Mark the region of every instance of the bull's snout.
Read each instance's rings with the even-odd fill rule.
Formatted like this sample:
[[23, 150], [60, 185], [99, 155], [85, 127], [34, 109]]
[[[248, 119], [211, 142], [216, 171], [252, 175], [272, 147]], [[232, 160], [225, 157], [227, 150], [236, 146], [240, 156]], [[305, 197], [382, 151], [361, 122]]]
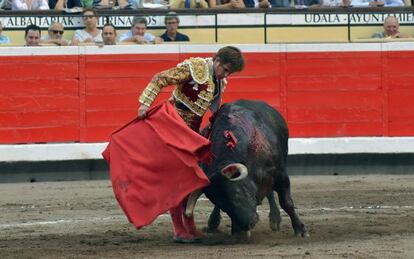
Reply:
[[228, 178], [228, 179], [232, 181], [236, 181], [240, 180], [244, 178], [248, 175], [248, 170], [246, 166], [240, 163], [234, 163], [228, 165], [221, 170], [221, 174]]
[[257, 211], [253, 216], [251, 221], [249, 225], [249, 229], [250, 229], [254, 228], [257, 223], [258, 223], [259, 219], [259, 214], [258, 216]]

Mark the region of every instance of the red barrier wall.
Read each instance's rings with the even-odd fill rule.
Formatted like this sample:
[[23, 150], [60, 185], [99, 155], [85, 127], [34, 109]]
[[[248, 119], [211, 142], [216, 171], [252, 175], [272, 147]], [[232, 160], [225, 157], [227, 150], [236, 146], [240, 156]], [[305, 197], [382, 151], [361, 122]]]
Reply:
[[[227, 102], [236, 99], [260, 99], [279, 109], [287, 119], [292, 137], [386, 136], [414, 136], [414, 106], [410, 103], [414, 98], [414, 50], [400, 51], [324, 51], [274, 51], [262, 52], [244, 51], [247, 62], [245, 71], [230, 77], [224, 100]], [[211, 53], [177, 53], [151, 54], [99, 54], [20, 56], [0, 56], [0, 143], [75, 142], [99, 142], [108, 141], [110, 133], [136, 115], [138, 95], [155, 73], [175, 65], [189, 56], [211, 56]], [[160, 99], [164, 100], [169, 96], [170, 88], [163, 91]]]

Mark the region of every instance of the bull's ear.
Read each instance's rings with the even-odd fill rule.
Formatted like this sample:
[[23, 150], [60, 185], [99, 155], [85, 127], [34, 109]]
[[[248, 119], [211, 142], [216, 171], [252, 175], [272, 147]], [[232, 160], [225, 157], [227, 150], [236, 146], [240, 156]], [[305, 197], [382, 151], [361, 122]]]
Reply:
[[231, 181], [238, 181], [244, 179], [248, 174], [248, 170], [246, 166], [240, 163], [234, 163], [228, 165], [221, 170], [221, 174], [227, 178]]

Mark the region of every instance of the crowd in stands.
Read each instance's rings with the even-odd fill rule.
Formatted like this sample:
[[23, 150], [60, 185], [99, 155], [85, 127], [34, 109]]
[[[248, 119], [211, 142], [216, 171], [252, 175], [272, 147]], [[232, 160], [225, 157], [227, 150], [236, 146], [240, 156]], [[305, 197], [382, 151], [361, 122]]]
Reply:
[[[40, 27], [33, 24], [26, 26], [24, 35], [25, 41], [25, 46], [33, 46], [50, 45], [63, 46], [85, 44], [96, 45], [101, 46], [105, 45], [128, 44], [159, 44], [163, 42], [186, 41], [191, 41], [188, 36], [179, 32], [178, 29], [180, 20], [175, 12], [170, 12], [166, 15], [164, 20], [166, 28], [165, 32], [161, 36], [156, 36], [146, 31], [147, 29], [147, 19], [144, 17], [135, 17], [132, 21], [130, 30], [118, 36], [115, 26], [109, 23], [104, 25], [102, 29], [97, 28], [97, 14], [95, 10], [87, 8], [83, 10], [83, 19], [85, 28], [76, 30], [70, 41], [63, 37], [65, 31], [63, 25], [56, 21], [51, 24], [48, 29], [48, 34], [42, 37]], [[5, 43], [10, 43], [10, 39], [6, 36], [2, 34], [2, 25], [0, 22], [0, 44]]]
[[378, 7], [411, 6], [411, 0], [0, 0], [0, 9], [23, 10], [45, 10], [52, 9], [59, 10], [77, 8], [93, 8], [97, 9], [101, 8], [126, 9], [137, 9], [147, 7], [161, 7], [174, 9], [195, 8], [225, 8], [229, 9], [250, 8], [270, 8], [289, 7], [294, 6], [303, 8], [312, 7], [335, 7], [339, 6], [348, 7]]
[[[125, 44], [159, 44], [163, 42], [184, 41], [191, 41], [188, 36], [179, 32], [178, 31], [180, 20], [176, 12], [170, 12], [166, 15], [164, 20], [166, 28], [165, 32], [161, 36], [156, 36], [146, 31], [147, 29], [147, 19], [144, 17], [135, 17], [132, 21], [130, 30], [118, 36], [115, 26], [111, 24], [105, 24], [102, 29], [98, 29], [98, 15], [95, 8], [83, 8], [82, 17], [85, 28], [76, 30], [71, 40], [64, 39], [64, 26], [60, 23], [55, 21], [49, 26], [47, 35], [41, 37], [41, 28], [35, 25], [28, 25], [25, 29], [25, 46], [55, 45], [59, 46], [63, 46], [85, 44], [96, 44], [100, 46], [106, 45]], [[181, 4], [187, 5], [198, 8], [200, 4], [217, 8], [243, 8], [252, 6], [260, 8], [267, 8], [280, 5], [285, 5], [290, 0], [208, 0], [208, 2], [202, 2], [203, 0], [185, 0], [185, 3], [180, 0], [170, 0], [170, 4], [177, 4], [176, 7], [181, 9]], [[412, 37], [399, 31], [399, 20], [394, 16], [388, 16], [383, 23], [384, 31], [373, 34], [370, 38], [405, 38]], [[35, 6], [39, 9], [48, 8], [47, 0], [12, 0], [13, 6], [29, 9]], [[360, 5], [373, 6], [369, 0], [321, 0], [324, 1], [329, 1], [329, 5], [334, 6], [358, 2]], [[54, 0], [54, 6], [62, 6], [76, 4], [82, 5], [86, 2], [92, 3], [97, 0]], [[0, 20], [0, 44], [10, 44], [10, 38], [3, 34], [3, 26]], [[374, 3], [382, 3], [386, 6], [393, 6], [398, 5], [398, 1], [404, 0], [379, 0]], [[307, 5], [319, 0], [297, 0], [300, 4]], [[120, 0], [116, 0], [117, 4], [122, 2]], [[114, 1], [112, 0], [101, 0], [104, 1]], [[255, 3], [247, 3], [251, 1]]]
[[[89, 44], [101, 46], [106, 45], [113, 45], [126, 43], [135, 44], [159, 44], [163, 42], [182, 42], [191, 41], [187, 35], [178, 32], [178, 28], [180, 20], [175, 12], [169, 12], [165, 17], [165, 21], [166, 30], [161, 36], [156, 36], [146, 31], [147, 27], [147, 20], [143, 17], [134, 17], [131, 24], [131, 29], [124, 33], [118, 36], [116, 29], [112, 24], [105, 24], [101, 30], [97, 26], [97, 14], [95, 10], [91, 9], [86, 9], [83, 11], [85, 28], [76, 30], [71, 41], [67, 40], [63, 38], [64, 28], [62, 24], [58, 22], [54, 22], [49, 26], [47, 35], [41, 37], [41, 30], [39, 26], [31, 24], [25, 28], [25, 46], [34, 46], [49, 45], [63, 46], [85, 44]], [[393, 16], [387, 16], [383, 24], [383, 31], [375, 33], [370, 38], [384, 39], [397, 38], [409, 38], [410, 36], [399, 31], [399, 22], [397, 17]], [[10, 43], [10, 39], [1, 32], [4, 30], [0, 21], [0, 44], [6, 44]]]

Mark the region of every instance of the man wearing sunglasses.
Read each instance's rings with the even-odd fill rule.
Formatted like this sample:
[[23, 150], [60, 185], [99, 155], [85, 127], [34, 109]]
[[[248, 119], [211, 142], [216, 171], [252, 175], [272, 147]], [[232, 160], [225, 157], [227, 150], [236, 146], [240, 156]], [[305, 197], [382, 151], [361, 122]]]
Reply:
[[41, 42], [43, 43], [54, 44], [58, 46], [65, 46], [69, 45], [69, 41], [63, 38], [64, 30], [63, 26], [61, 23], [57, 22], [52, 22], [52, 23], [49, 27], [48, 31], [48, 35], [43, 37], [42, 38]]

